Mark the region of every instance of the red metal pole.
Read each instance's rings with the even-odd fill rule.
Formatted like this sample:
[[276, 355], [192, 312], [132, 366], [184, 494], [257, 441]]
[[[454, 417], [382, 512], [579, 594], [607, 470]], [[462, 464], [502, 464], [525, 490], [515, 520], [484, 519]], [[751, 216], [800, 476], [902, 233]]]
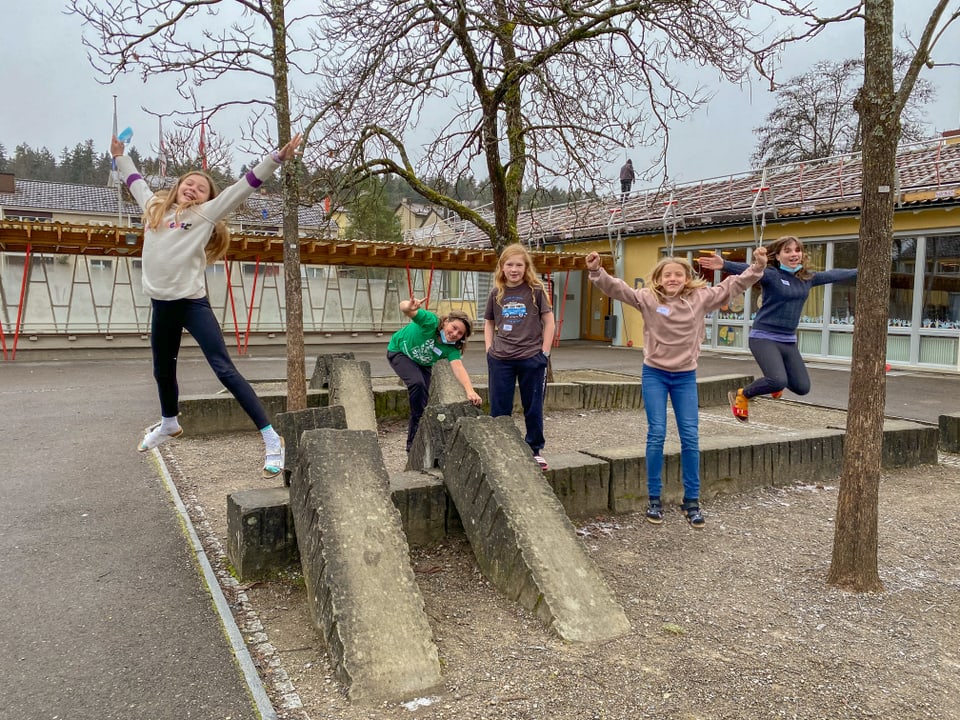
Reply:
[[412, 300], [414, 296], [413, 291], [413, 286], [411, 274], [409, 264], [406, 267], [406, 271], [408, 283], [409, 296]]
[[259, 254], [256, 259], [255, 269], [248, 313], [246, 330], [243, 349], [240, 353], [241, 355], [245, 355], [248, 347], [250, 332], [250, 328], [252, 320], [252, 313], [254, 302], [258, 276], [260, 260]]
[[241, 352], [241, 343], [237, 318], [234, 298], [232, 290], [231, 278], [229, 266], [229, 261], [227, 257], [224, 258], [226, 272], [227, 288], [235, 329], [235, 333], [238, 352]]
[[16, 323], [13, 338], [11, 360], [15, 360], [16, 351], [22, 323], [22, 319], [25, 306], [25, 297], [30, 271], [32, 244], [27, 244], [26, 251], [23, 275], [19, 300]]
[[434, 271], [434, 267], [432, 264], [426, 290], [426, 296], [424, 304], [425, 308], [429, 307], [430, 296], [432, 285], [432, 280]]

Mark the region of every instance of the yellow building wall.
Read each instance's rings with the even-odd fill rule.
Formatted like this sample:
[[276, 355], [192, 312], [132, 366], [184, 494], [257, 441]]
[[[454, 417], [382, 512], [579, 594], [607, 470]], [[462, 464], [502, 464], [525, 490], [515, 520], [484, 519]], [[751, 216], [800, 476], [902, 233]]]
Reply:
[[[769, 222], [763, 231], [763, 244], [768, 245], [779, 237], [790, 235], [798, 237], [806, 242], [857, 237], [860, 229], [860, 217], [824, 218], [806, 217]], [[954, 232], [960, 229], [960, 208], [906, 208], [896, 212], [894, 219], [894, 232], [898, 234], [910, 232]], [[628, 237], [624, 238], [624, 280], [633, 286], [635, 278], [642, 278], [647, 285], [650, 273], [667, 245], [663, 234]], [[687, 248], [705, 245], [711, 247], [757, 245], [752, 226], [731, 227], [678, 230], [674, 245], [674, 254], [685, 256]], [[643, 321], [638, 310], [624, 306], [623, 310], [624, 342], [632, 341], [634, 348], [642, 348]], [[563, 251], [586, 254], [593, 251], [612, 255], [610, 242], [602, 241], [564, 245]]]

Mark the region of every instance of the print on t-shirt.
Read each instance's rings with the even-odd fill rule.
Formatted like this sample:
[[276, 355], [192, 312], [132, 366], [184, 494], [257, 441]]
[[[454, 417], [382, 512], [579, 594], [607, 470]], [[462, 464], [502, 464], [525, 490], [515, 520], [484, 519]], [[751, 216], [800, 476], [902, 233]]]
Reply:
[[511, 331], [514, 325], [521, 323], [527, 316], [527, 307], [522, 298], [518, 296], [506, 297], [505, 295], [502, 305], [502, 312], [503, 324], [501, 329], [505, 331]]

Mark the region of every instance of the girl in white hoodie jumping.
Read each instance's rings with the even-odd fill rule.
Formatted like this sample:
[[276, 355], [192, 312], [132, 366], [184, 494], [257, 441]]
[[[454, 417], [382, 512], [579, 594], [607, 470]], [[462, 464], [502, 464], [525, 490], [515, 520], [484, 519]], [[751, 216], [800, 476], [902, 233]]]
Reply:
[[152, 305], [151, 345], [153, 356], [153, 372], [157, 384], [161, 409], [161, 422], [148, 428], [138, 447], [139, 452], [145, 452], [183, 433], [178, 421], [178, 387], [176, 369], [182, 333], [185, 328], [195, 339], [218, 378], [234, 396], [261, 432], [265, 445], [264, 478], [274, 478], [282, 472], [284, 459], [283, 441], [273, 428], [260, 401], [248, 382], [237, 370], [227, 352], [222, 332], [206, 296], [205, 267], [224, 257], [231, 237], [223, 220], [286, 160], [292, 158], [301, 140], [299, 133], [280, 149], [270, 154], [236, 183], [220, 193], [212, 177], [201, 171], [190, 172], [179, 178], [170, 190], [154, 193], [124, 152], [124, 143], [112, 137], [111, 152], [130, 192], [143, 210], [144, 240], [142, 258], [142, 286]]

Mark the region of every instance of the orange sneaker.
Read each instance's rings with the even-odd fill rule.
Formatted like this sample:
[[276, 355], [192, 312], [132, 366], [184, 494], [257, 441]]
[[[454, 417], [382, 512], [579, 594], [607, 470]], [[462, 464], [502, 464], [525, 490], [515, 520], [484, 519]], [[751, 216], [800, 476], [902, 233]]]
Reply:
[[743, 393], [743, 389], [741, 388], [735, 392], [731, 391], [728, 394], [728, 400], [730, 404], [731, 410], [735, 418], [739, 421], [745, 423], [749, 421], [749, 401]]
[[782, 390], [771, 393], [770, 396], [771, 398], [777, 400], [781, 398], [783, 394]]

